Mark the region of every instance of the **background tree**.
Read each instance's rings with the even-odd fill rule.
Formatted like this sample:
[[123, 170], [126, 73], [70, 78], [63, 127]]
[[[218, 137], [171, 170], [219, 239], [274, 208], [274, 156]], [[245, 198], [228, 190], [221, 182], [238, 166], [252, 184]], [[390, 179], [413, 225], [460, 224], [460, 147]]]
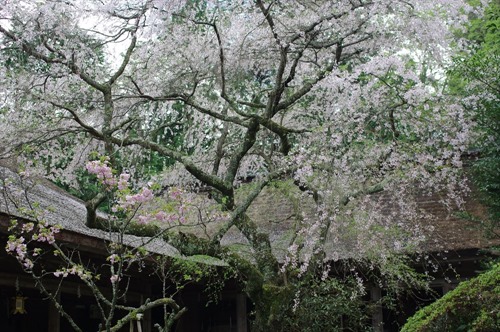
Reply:
[[[467, 26], [465, 50], [454, 59], [454, 65], [448, 73], [449, 87], [450, 92], [462, 97], [464, 106], [468, 109], [475, 123], [475, 133], [474, 147], [479, 156], [478, 160], [472, 161], [472, 179], [480, 193], [482, 200], [489, 208], [488, 215], [482, 217], [470, 214], [464, 214], [469, 219], [479, 222], [481, 227], [489, 236], [498, 237], [498, 227], [500, 219], [500, 108], [500, 45], [500, 4], [496, 1], [490, 1], [484, 12], [484, 16], [472, 16]], [[459, 286], [434, 303], [418, 311], [403, 327], [403, 331], [453, 331], [457, 330], [484, 331], [498, 330], [500, 326], [499, 315], [500, 307], [498, 283], [499, 262], [492, 264], [486, 272], [471, 280], [462, 282]], [[491, 253], [499, 255], [495, 249]]]
[[[13, 51], [27, 61], [22, 67], [2, 66], [1, 84], [3, 88], [2, 135], [7, 152], [29, 156], [26, 166], [36, 166], [41, 156], [60, 166], [51, 177], [75, 186], [75, 171], [93, 150], [109, 156], [111, 164], [135, 174], [149, 157], [166, 165], [157, 178], [163, 185], [208, 190], [211, 198], [229, 213], [229, 218], [218, 222], [199, 239], [172, 233], [168, 239], [182, 250], [210, 254], [227, 260], [246, 279], [245, 290], [256, 306], [255, 330], [284, 327], [282, 317], [293, 317], [306, 279], [319, 290], [340, 286], [330, 279], [330, 263], [349, 257], [352, 265], [364, 265], [397, 289], [402, 282], [417, 283], [400, 252], [418, 250], [426, 233], [416, 222], [422, 214], [412, 197], [440, 191], [447, 200], [461, 204], [460, 159], [470, 134], [462, 105], [436, 88], [442, 61], [450, 57], [451, 28], [458, 27], [472, 8], [460, 1], [420, 1], [414, 4], [403, 1], [207, 1], [72, 1], [29, 2], [7, 1], [1, 10], [2, 62], [7, 64]], [[282, 265], [273, 253], [269, 235], [245, 212], [260, 192], [272, 184], [285, 190], [293, 201], [315, 201], [315, 217], [305, 215], [306, 206], [300, 205], [295, 235], [288, 239], [288, 252]], [[229, 230], [237, 228], [252, 247], [254, 262], [236, 253], [228, 253], [219, 243]], [[352, 299], [363, 296], [365, 282], [356, 269], [347, 269], [358, 285]], [[393, 198], [394, 213], [388, 216], [381, 205], [383, 196]], [[89, 200], [89, 216], [102, 201], [103, 194]], [[412, 57], [428, 54], [425, 65]], [[251, 185], [242, 186], [241, 181], [251, 179]], [[201, 217], [206, 226], [211, 220]], [[294, 181], [281, 182], [286, 176]]]
[[473, 163], [472, 172], [474, 183], [481, 193], [482, 200], [489, 208], [489, 215], [485, 218], [469, 215], [468, 217], [480, 222], [482, 226], [490, 236], [499, 237], [498, 230], [500, 218], [500, 114], [500, 65], [500, 4], [496, 1], [491, 1], [485, 11], [484, 16], [472, 18], [468, 24], [466, 36], [467, 42], [465, 51], [455, 59], [455, 65], [449, 74], [450, 88], [451, 92], [463, 97], [465, 106], [469, 111], [475, 123], [475, 136], [474, 147], [479, 154], [479, 159]]

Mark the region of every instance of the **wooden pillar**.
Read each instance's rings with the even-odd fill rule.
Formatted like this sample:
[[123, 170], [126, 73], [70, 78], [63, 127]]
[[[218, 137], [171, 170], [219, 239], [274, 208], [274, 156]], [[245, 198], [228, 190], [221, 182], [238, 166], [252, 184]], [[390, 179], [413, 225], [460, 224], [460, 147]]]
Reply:
[[236, 297], [236, 305], [237, 327], [237, 332], [247, 332], [247, 309], [246, 305], [247, 299], [245, 295], [243, 294], [237, 294]]
[[[60, 316], [59, 312], [51, 300], [49, 305], [48, 312], [48, 331], [53, 332], [60, 332]], [[60, 301], [60, 296], [58, 293], [57, 300], [59, 303]]]
[[[372, 322], [373, 330], [377, 332], [383, 332], [383, 314], [382, 307], [378, 302], [374, 308], [374, 310], [372, 314]], [[370, 291], [372, 304], [373, 303], [377, 303], [381, 298], [381, 289], [378, 287], [371, 287]]]
[[[142, 318], [141, 322], [142, 328], [142, 332], [151, 332], [152, 330], [152, 319], [151, 310], [147, 310]], [[151, 287], [150, 285], [145, 283], [143, 289], [143, 295], [140, 296], [140, 299], [141, 305], [144, 304], [145, 299], [150, 298], [151, 298]]]

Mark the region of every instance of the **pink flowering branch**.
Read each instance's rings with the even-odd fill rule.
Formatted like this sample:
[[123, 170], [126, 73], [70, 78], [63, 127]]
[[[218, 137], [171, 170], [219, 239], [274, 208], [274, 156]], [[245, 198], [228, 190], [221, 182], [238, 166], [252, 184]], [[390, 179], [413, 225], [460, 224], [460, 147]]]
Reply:
[[[160, 305], [168, 305], [176, 312], [172, 314], [177, 317], [185, 311], [180, 307], [168, 296], [152, 302], [148, 301], [139, 307], [122, 306], [118, 301], [126, 295], [129, 289], [130, 276], [126, 276], [126, 271], [134, 264], [141, 264], [148, 259], [148, 254], [141, 248], [133, 248], [125, 246], [120, 240], [108, 244], [107, 248], [109, 253], [106, 265], [109, 269], [109, 287], [112, 293], [110, 297], [104, 294], [97, 282], [102, 272], [91, 270], [81, 262], [81, 253], [75, 250], [68, 250], [59, 245], [56, 236], [61, 230], [60, 226], [50, 224], [44, 220], [44, 211], [36, 202], [32, 202], [25, 188], [21, 197], [28, 202], [28, 207], [23, 209], [20, 201], [16, 201], [17, 208], [23, 211], [34, 222], [20, 222], [16, 220], [12, 220], [9, 230], [10, 234], [5, 247], [6, 251], [17, 259], [24, 270], [36, 280], [42, 292], [52, 301], [63, 317], [67, 319], [76, 331], [81, 331], [72, 318], [64, 309], [59, 302], [57, 296], [64, 279], [76, 277], [91, 290], [95, 297], [102, 316], [106, 323], [106, 331], [114, 331], [135, 316], [129, 315], [117, 321], [114, 314], [116, 310], [125, 310], [132, 313], [141, 312]], [[86, 167], [90, 174], [95, 174], [97, 180], [109, 194], [113, 194], [121, 198], [115, 203], [122, 208], [121, 214], [135, 213], [140, 206], [149, 202], [154, 198], [153, 192], [148, 186], [134, 193], [130, 187], [130, 175], [125, 173], [118, 175], [109, 165], [108, 158], [102, 158], [96, 161], [89, 162]], [[60, 266], [53, 271], [45, 271], [39, 263], [38, 259], [50, 253], [60, 262]], [[173, 189], [171, 193], [172, 201], [176, 201], [182, 211], [185, 201], [182, 190]], [[45, 278], [50, 276], [59, 279], [59, 285], [55, 291], [47, 289], [44, 284]], [[147, 215], [160, 222], [165, 222], [170, 217], [162, 210]], [[25, 171], [22, 176], [25, 181], [29, 182], [28, 175]], [[155, 240], [153, 236], [149, 241]], [[155, 261], [150, 259], [150, 263]]]

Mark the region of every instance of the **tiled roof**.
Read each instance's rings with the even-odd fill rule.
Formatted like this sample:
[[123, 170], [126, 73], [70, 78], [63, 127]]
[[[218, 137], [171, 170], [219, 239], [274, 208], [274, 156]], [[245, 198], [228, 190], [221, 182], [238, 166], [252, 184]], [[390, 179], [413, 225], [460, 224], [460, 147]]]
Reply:
[[[32, 179], [25, 183], [29, 186], [28, 190], [24, 191], [17, 174], [8, 168], [0, 165], [0, 180], [5, 180], [10, 183], [7, 188], [3, 188], [4, 184], [0, 183], [0, 213], [11, 216], [22, 218], [30, 219], [15, 206], [14, 202], [18, 202], [22, 206], [27, 207], [27, 199], [23, 196], [26, 192], [29, 202], [40, 204], [39, 211], [43, 211], [44, 216], [43, 218], [51, 224], [62, 226], [63, 230], [98, 239], [116, 241], [118, 234], [94, 228], [90, 228], [86, 226], [86, 210], [84, 202], [70, 195], [63, 190], [43, 179]], [[144, 246], [149, 252], [169, 256], [179, 256], [179, 251], [161, 239], [153, 239], [125, 234], [123, 243], [133, 247]], [[8, 198], [3, 189], [7, 189], [9, 196]]]

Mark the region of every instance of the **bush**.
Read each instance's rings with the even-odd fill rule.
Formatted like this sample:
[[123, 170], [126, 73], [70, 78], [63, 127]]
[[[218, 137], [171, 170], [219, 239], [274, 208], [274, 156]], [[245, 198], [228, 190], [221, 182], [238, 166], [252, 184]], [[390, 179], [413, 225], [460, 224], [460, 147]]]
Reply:
[[443, 297], [432, 304], [419, 310], [416, 314], [407, 321], [401, 332], [430, 331], [500, 331], [500, 263], [497, 263], [492, 269], [471, 280], [460, 283], [458, 287], [448, 293]]

